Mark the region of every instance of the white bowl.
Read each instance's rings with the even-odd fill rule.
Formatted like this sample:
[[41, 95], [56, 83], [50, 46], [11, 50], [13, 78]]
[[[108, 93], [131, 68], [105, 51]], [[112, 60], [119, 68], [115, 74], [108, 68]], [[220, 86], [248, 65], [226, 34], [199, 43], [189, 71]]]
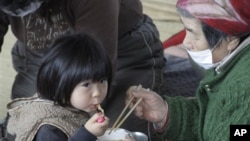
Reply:
[[122, 141], [124, 140], [126, 135], [129, 134], [133, 136], [136, 141], [148, 141], [148, 138], [144, 133], [140, 132], [131, 132], [125, 129], [119, 128], [117, 130], [113, 130], [111, 133], [112, 134], [108, 134], [110, 133], [110, 128], [103, 134], [105, 135], [98, 137], [98, 141]]
[[117, 130], [113, 130], [110, 134], [110, 129], [109, 129], [105, 132], [103, 136], [98, 137], [98, 141], [122, 141], [124, 140], [126, 135], [129, 134], [130, 134], [130, 132], [124, 129], [118, 128]]

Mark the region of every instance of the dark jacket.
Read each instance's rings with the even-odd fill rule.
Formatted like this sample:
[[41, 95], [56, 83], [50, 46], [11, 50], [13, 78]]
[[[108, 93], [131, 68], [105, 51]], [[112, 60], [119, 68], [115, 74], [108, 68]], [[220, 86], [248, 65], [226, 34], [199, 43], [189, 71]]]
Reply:
[[49, 125], [43, 125], [39, 130], [36, 135], [35, 139], [33, 141], [66, 141], [82, 141], [84, 139], [86, 141], [95, 141], [97, 140], [96, 136], [95, 136], [86, 130], [83, 126], [78, 129], [78, 130], [72, 137], [68, 138], [65, 134], [64, 132], [63, 132], [59, 129], [53, 126]]
[[74, 31], [78, 32], [83, 31], [88, 32], [96, 36], [99, 40], [103, 42], [104, 46], [108, 52], [114, 62], [115, 62], [117, 50], [117, 41], [118, 37], [129, 31], [139, 20], [142, 16], [142, 8], [140, 0], [107, 0], [103, 1], [95, 0], [49, 0], [49, 2], [43, 3], [41, 7], [35, 12], [31, 14], [27, 15], [23, 17], [18, 17], [8, 16], [0, 11], [0, 46], [2, 45], [4, 36], [8, 30], [8, 26], [10, 26], [16, 38], [26, 45], [29, 53], [31, 54], [35, 54], [36, 57], [43, 56], [43, 53], [46, 52], [48, 45], [59, 35]]

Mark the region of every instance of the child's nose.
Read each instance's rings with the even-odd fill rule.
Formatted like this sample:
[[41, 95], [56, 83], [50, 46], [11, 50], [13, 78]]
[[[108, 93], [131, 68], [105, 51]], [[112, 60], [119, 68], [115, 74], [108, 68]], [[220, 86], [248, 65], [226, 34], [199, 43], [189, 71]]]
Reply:
[[95, 98], [100, 96], [101, 92], [99, 87], [98, 86], [97, 84], [94, 88], [93, 93], [93, 97], [95, 97]]

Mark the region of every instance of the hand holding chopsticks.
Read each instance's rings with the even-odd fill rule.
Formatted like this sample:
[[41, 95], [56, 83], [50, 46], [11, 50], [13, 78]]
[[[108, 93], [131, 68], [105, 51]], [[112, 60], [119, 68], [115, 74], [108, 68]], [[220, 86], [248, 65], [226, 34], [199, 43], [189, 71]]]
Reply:
[[[123, 123], [133, 111], [142, 100], [142, 98], [140, 98], [130, 110], [125, 116], [121, 121], [121, 119], [127, 109], [134, 99], [134, 97], [132, 97], [126, 105], [117, 119], [113, 125], [109, 133], [109, 134], [114, 130], [115, 130], [120, 127]], [[141, 89], [142, 87], [140, 84], [138, 87], [137, 85], [137, 90]]]

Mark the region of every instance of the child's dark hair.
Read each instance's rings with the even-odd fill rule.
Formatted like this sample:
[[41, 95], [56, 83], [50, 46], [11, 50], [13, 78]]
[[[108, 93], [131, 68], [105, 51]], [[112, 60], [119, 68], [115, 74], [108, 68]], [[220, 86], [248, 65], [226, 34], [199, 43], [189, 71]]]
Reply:
[[39, 97], [46, 99], [51, 100], [58, 104], [62, 106], [71, 106], [70, 101], [71, 94], [73, 91], [76, 85], [85, 80], [91, 79], [95, 82], [105, 79], [108, 80], [108, 88], [110, 87], [112, 76], [112, 66], [111, 61], [108, 55], [100, 42], [96, 40], [93, 36], [85, 33], [76, 33], [78, 34], [64, 35], [58, 38], [50, 47], [51, 48], [45, 57], [43, 62], [39, 70], [37, 78], [37, 90]]

